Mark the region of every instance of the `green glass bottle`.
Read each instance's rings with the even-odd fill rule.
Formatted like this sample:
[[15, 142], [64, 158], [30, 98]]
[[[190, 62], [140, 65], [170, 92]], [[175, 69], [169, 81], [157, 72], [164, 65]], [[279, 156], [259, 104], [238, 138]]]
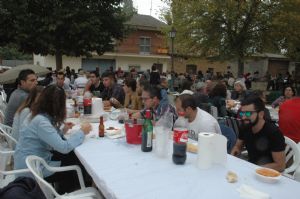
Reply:
[[144, 119], [142, 135], [142, 141], [141, 150], [144, 152], [148, 152], [152, 151], [152, 145], [153, 129], [153, 125], [151, 119], [151, 112], [150, 110], [146, 110], [145, 119]]

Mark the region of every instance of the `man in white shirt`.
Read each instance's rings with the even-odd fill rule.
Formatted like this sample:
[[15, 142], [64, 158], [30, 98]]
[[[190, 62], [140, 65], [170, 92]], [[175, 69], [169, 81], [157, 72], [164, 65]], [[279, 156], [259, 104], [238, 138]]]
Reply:
[[219, 125], [217, 121], [213, 116], [197, 107], [197, 104], [195, 99], [192, 95], [188, 94], [182, 94], [177, 97], [175, 101], [176, 111], [179, 112], [184, 112], [189, 124], [188, 128], [189, 130], [189, 138], [193, 139], [194, 140], [198, 140], [198, 134], [201, 132], [210, 132], [214, 133], [221, 134], [221, 130]]
[[80, 70], [77, 78], [75, 79], [74, 84], [75, 88], [80, 88], [84, 89], [86, 84], [87, 84], [88, 80], [85, 75], [83, 70]]

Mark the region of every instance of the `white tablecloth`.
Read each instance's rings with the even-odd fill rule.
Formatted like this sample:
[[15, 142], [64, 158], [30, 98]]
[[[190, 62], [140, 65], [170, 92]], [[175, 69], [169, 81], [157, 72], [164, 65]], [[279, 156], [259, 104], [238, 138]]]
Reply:
[[[125, 139], [93, 138], [87, 138], [83, 144], [76, 148], [75, 152], [91, 176], [106, 198], [135, 199], [157, 199], [155, 198], [187, 199], [191, 198], [212, 199], [224, 198], [229, 199], [240, 198], [239, 194], [236, 189], [242, 184], [250, 185], [256, 189], [269, 194], [272, 199], [298, 199], [300, 196], [300, 183], [284, 177], [283, 176], [277, 184], [268, 184], [257, 180], [254, 174], [256, 166], [247, 162], [229, 155], [226, 168], [217, 165], [208, 170], [199, 170], [195, 164], [197, 155], [189, 153], [185, 165], [174, 165], [171, 159], [171, 155], [168, 159], [161, 159], [155, 156], [154, 152], [145, 153], [141, 151], [140, 145], [131, 145], [127, 144]], [[230, 170], [238, 174], [239, 179], [237, 183], [228, 183], [225, 178], [226, 174]], [[111, 122], [106, 122], [106, 126], [114, 125], [119, 127], [119, 124]]]

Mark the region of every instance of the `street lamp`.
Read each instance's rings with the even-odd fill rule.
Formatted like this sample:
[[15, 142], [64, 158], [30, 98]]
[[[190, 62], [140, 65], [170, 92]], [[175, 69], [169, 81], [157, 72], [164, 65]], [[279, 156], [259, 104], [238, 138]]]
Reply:
[[169, 36], [171, 39], [171, 71], [174, 71], [174, 39], [176, 35], [176, 31], [174, 27], [173, 26], [170, 32], [169, 31]]

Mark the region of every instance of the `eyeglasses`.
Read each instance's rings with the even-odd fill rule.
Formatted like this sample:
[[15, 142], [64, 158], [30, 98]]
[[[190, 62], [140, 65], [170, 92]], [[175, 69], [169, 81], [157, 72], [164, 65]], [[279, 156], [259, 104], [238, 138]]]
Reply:
[[247, 116], [245, 117], [249, 117], [254, 113], [259, 111], [240, 111], [239, 114], [240, 117]]

